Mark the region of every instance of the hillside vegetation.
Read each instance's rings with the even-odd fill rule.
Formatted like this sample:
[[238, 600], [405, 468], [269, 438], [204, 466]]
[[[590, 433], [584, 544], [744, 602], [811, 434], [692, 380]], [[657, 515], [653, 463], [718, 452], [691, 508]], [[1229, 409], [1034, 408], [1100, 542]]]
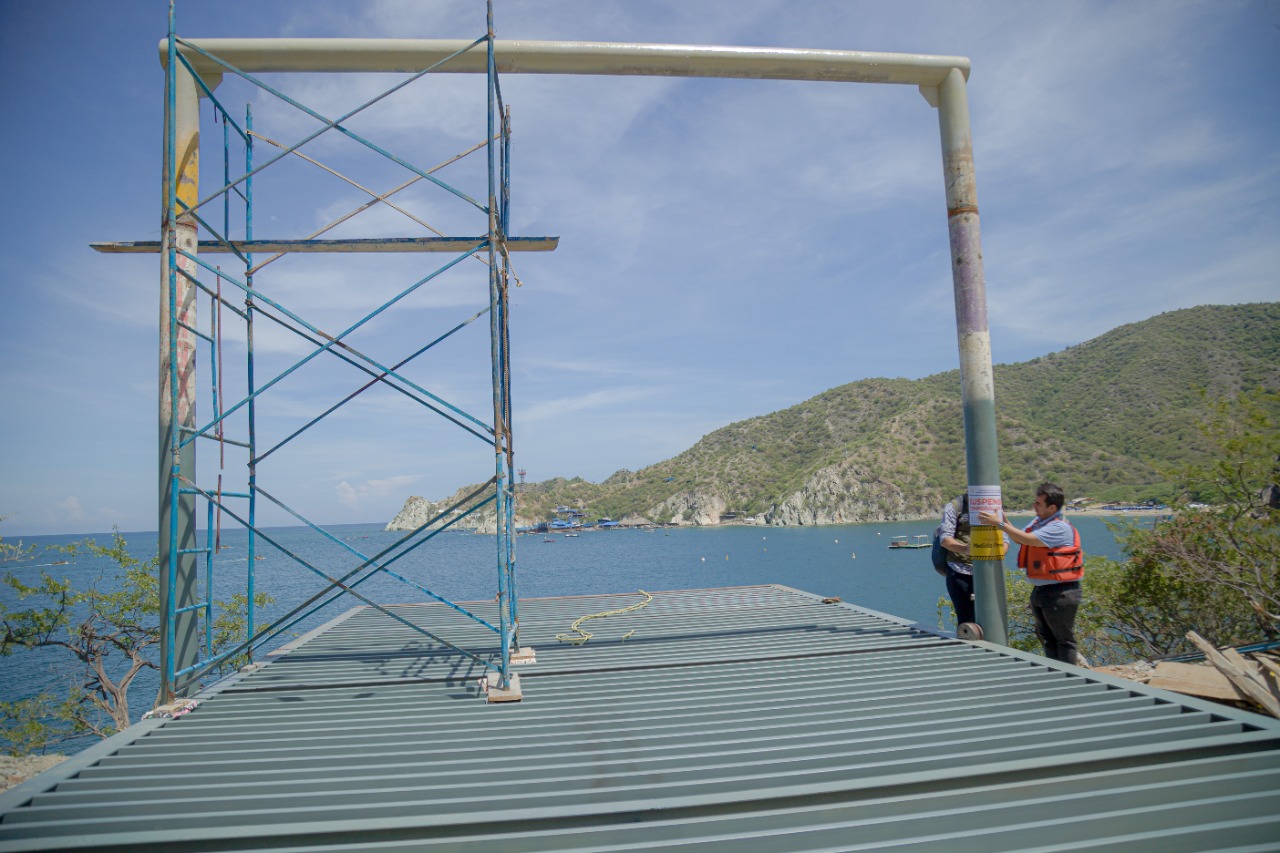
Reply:
[[[734, 423], [710, 433], [683, 453], [638, 471], [619, 471], [598, 485], [575, 477], [524, 485], [517, 504], [521, 524], [552, 518], [558, 504], [584, 509], [588, 517], [641, 518], [663, 523], [716, 524], [725, 514], [755, 518], [758, 523], [795, 525], [895, 520], [934, 515], [945, 500], [965, 487], [965, 462], [959, 374], [957, 370], [918, 379], [866, 379], [839, 386], [787, 409]], [[1195, 426], [1211, 402], [1253, 388], [1280, 390], [1280, 302], [1178, 310], [1116, 329], [1090, 341], [1023, 363], [994, 366], [1002, 486], [1011, 506], [1045, 478], [1061, 482], [1070, 497], [1132, 501], [1172, 497], [1165, 472], [1172, 466], [1204, 462], [1210, 450]], [[405, 527], [432, 503], [413, 497], [392, 526]]]

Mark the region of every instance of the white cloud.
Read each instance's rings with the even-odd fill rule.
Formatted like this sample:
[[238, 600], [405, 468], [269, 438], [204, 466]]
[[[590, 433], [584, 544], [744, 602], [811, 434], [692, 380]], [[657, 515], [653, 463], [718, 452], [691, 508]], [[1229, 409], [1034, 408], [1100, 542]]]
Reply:
[[361, 507], [360, 497], [357, 489], [344, 480], [335, 487], [335, 491], [340, 502], [354, 510], [360, 511]]
[[523, 422], [534, 422], [566, 418], [586, 411], [607, 409], [651, 397], [658, 391], [652, 388], [631, 387], [633, 388], [614, 388], [592, 391], [577, 396], [539, 402], [523, 409], [517, 409], [516, 416]]
[[410, 488], [420, 478], [408, 475], [399, 475], [381, 479], [373, 479], [353, 485], [344, 479], [334, 487], [335, 494], [340, 502], [358, 512], [364, 512], [367, 503], [381, 503], [389, 498], [397, 498], [402, 500]]
[[59, 521], [69, 522], [73, 524], [78, 524], [86, 520], [87, 516], [79, 498], [75, 496], [68, 496], [56, 505], [56, 516]]

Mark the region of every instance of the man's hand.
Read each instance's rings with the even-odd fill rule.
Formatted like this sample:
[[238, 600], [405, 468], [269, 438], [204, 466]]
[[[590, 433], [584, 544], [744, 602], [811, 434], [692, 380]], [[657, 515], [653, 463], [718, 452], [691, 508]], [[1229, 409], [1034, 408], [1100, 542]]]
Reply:
[[978, 513], [978, 519], [980, 524], [986, 526], [991, 526], [1003, 528], [1005, 522], [1002, 517], [988, 511], [982, 511]]

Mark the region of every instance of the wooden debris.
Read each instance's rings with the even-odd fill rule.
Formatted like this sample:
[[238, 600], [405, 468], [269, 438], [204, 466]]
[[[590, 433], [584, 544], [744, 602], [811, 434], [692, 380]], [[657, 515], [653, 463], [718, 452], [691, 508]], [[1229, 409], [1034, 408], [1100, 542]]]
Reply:
[[1250, 679], [1257, 683], [1262, 691], [1271, 697], [1271, 703], [1262, 705], [1274, 716], [1280, 717], [1280, 685], [1275, 678], [1257, 664], [1262, 660], [1260, 656], [1253, 660], [1247, 659], [1234, 649], [1224, 649], [1222, 653], [1231, 663], [1246, 673]]
[[1247, 702], [1249, 697], [1241, 691], [1223, 674], [1213, 667], [1199, 664], [1167, 661], [1157, 663], [1153, 674], [1146, 684], [1150, 686], [1183, 694], [1220, 701]]
[[1273, 681], [1280, 681], [1280, 664], [1267, 655], [1256, 655], [1256, 662], [1271, 673]]
[[1125, 664], [1095, 666], [1090, 668], [1096, 672], [1136, 682], [1145, 683], [1151, 679], [1156, 667], [1148, 661], [1135, 661]]
[[1247, 660], [1233, 649], [1226, 650], [1229, 654], [1221, 653], [1193, 630], [1187, 634], [1187, 638], [1205, 653], [1208, 660], [1220, 672], [1242, 693], [1272, 716], [1280, 718], [1280, 696], [1275, 678], [1265, 674], [1258, 666]]

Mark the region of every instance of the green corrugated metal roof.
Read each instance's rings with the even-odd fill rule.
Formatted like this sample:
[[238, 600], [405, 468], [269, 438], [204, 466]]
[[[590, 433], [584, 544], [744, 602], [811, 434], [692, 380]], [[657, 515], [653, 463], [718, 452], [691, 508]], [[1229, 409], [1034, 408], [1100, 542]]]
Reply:
[[[512, 850], [732, 849], [736, 851], [856, 850], [894, 846], [944, 850], [1111, 849], [1130, 844], [1167, 851], [1280, 848], [1280, 722], [1067, 667], [1001, 648], [963, 642], [878, 614], [777, 585], [658, 593], [646, 609], [588, 623], [596, 637], [581, 647], [555, 641], [576, 617], [635, 604], [638, 593], [521, 601], [521, 642], [537, 650], [537, 663], [520, 668], [524, 701], [489, 705], [479, 697], [479, 670], [370, 608], [355, 609], [251, 673], [220, 683], [187, 717], [139, 724], [0, 798], [0, 850], [104, 849], [147, 850]], [[396, 609], [466, 647], [491, 641], [442, 605], [423, 604]], [[492, 603], [470, 607], [484, 617]]]

